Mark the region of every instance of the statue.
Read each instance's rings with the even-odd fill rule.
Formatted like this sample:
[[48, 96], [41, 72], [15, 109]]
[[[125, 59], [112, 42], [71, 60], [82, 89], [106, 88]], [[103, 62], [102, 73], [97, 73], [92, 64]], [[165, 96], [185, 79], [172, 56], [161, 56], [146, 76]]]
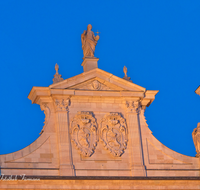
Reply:
[[96, 47], [97, 42], [99, 39], [99, 35], [97, 35], [95, 36], [93, 31], [90, 30], [92, 30], [92, 26], [90, 23], [87, 27], [87, 32], [85, 29], [82, 35], [81, 36], [82, 47], [84, 56], [84, 58], [89, 57], [94, 57], [95, 45]]
[[197, 128], [196, 127], [192, 133], [192, 135], [193, 139], [197, 154], [196, 157], [200, 157], [200, 123], [198, 123]]

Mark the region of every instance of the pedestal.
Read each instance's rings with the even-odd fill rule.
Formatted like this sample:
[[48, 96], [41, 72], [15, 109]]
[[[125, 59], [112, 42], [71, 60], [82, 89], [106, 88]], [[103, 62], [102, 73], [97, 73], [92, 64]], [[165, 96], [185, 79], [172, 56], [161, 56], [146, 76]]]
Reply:
[[94, 58], [96, 57], [90, 58], [86, 58], [88, 57], [84, 58], [83, 57], [83, 61], [81, 65], [83, 66], [84, 73], [85, 72], [92, 70], [96, 68], [98, 68], [98, 64], [97, 63], [99, 59], [100, 58]]

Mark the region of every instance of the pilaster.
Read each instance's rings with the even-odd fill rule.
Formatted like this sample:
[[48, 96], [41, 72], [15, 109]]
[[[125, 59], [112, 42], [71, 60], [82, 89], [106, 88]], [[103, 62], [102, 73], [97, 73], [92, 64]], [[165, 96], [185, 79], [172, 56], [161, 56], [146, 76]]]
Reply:
[[143, 152], [142, 145], [141, 131], [140, 127], [139, 118], [140, 108], [141, 110], [140, 102], [137, 100], [127, 100], [125, 101], [126, 111], [126, 115], [128, 126], [128, 131], [129, 140], [128, 144], [130, 155], [130, 162], [131, 172], [131, 176], [146, 176], [146, 172], [144, 164]]
[[74, 176], [75, 174], [72, 157], [72, 153], [70, 137], [69, 130], [69, 111], [70, 99], [69, 97], [67, 98], [57, 99], [56, 98], [54, 102], [55, 106], [57, 122], [57, 127], [58, 139], [59, 149], [60, 169], [60, 176]]

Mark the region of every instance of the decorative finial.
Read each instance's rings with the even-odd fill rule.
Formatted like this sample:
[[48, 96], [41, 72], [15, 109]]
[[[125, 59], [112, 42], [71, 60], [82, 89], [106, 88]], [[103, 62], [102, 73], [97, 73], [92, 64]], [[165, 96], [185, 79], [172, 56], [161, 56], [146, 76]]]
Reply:
[[123, 78], [124, 79], [130, 82], [133, 82], [129, 79], [131, 78], [127, 76], [127, 68], [128, 67], [124, 66], [123, 71], [125, 75]]
[[56, 73], [54, 76], [53, 80], [53, 84], [57, 83], [64, 80], [62, 77], [63, 76], [58, 73], [59, 67], [57, 63], [56, 63], [55, 67]]
[[57, 63], [56, 64], [55, 66], [56, 74], [58, 74], [59, 67]]
[[124, 77], [127, 77], [127, 68], [128, 67], [124, 66], [123, 71], [125, 75]]
[[95, 36], [93, 31], [92, 30], [92, 25], [90, 24], [87, 26], [87, 30], [84, 30], [83, 34], [81, 34], [82, 49], [83, 49], [84, 58], [93, 58], [94, 56], [95, 47], [99, 38], [98, 32], [96, 36]]

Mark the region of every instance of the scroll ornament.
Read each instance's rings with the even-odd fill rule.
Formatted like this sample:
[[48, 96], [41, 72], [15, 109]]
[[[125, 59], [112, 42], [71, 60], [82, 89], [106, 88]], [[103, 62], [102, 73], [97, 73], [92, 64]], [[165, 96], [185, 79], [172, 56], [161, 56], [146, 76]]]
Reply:
[[71, 132], [70, 130], [71, 135], [71, 139], [75, 146], [80, 152], [81, 155], [86, 157], [90, 157], [94, 152], [95, 148], [97, 145], [98, 138], [97, 137], [97, 125], [96, 120], [93, 115], [92, 112], [88, 112], [80, 111], [82, 112], [78, 112], [71, 123]]
[[50, 109], [46, 103], [42, 103], [40, 106], [41, 110], [44, 111], [45, 117], [44, 125], [43, 128], [39, 134], [41, 135], [44, 131], [44, 130], [48, 123], [50, 115]]
[[111, 113], [105, 115], [103, 119], [101, 120], [100, 135], [100, 139], [101, 139], [103, 143], [105, 148], [109, 150], [114, 156], [119, 157], [124, 153], [124, 151], [127, 147], [127, 143], [128, 139], [127, 134], [127, 126], [124, 118], [122, 117], [120, 113], [111, 112]]

